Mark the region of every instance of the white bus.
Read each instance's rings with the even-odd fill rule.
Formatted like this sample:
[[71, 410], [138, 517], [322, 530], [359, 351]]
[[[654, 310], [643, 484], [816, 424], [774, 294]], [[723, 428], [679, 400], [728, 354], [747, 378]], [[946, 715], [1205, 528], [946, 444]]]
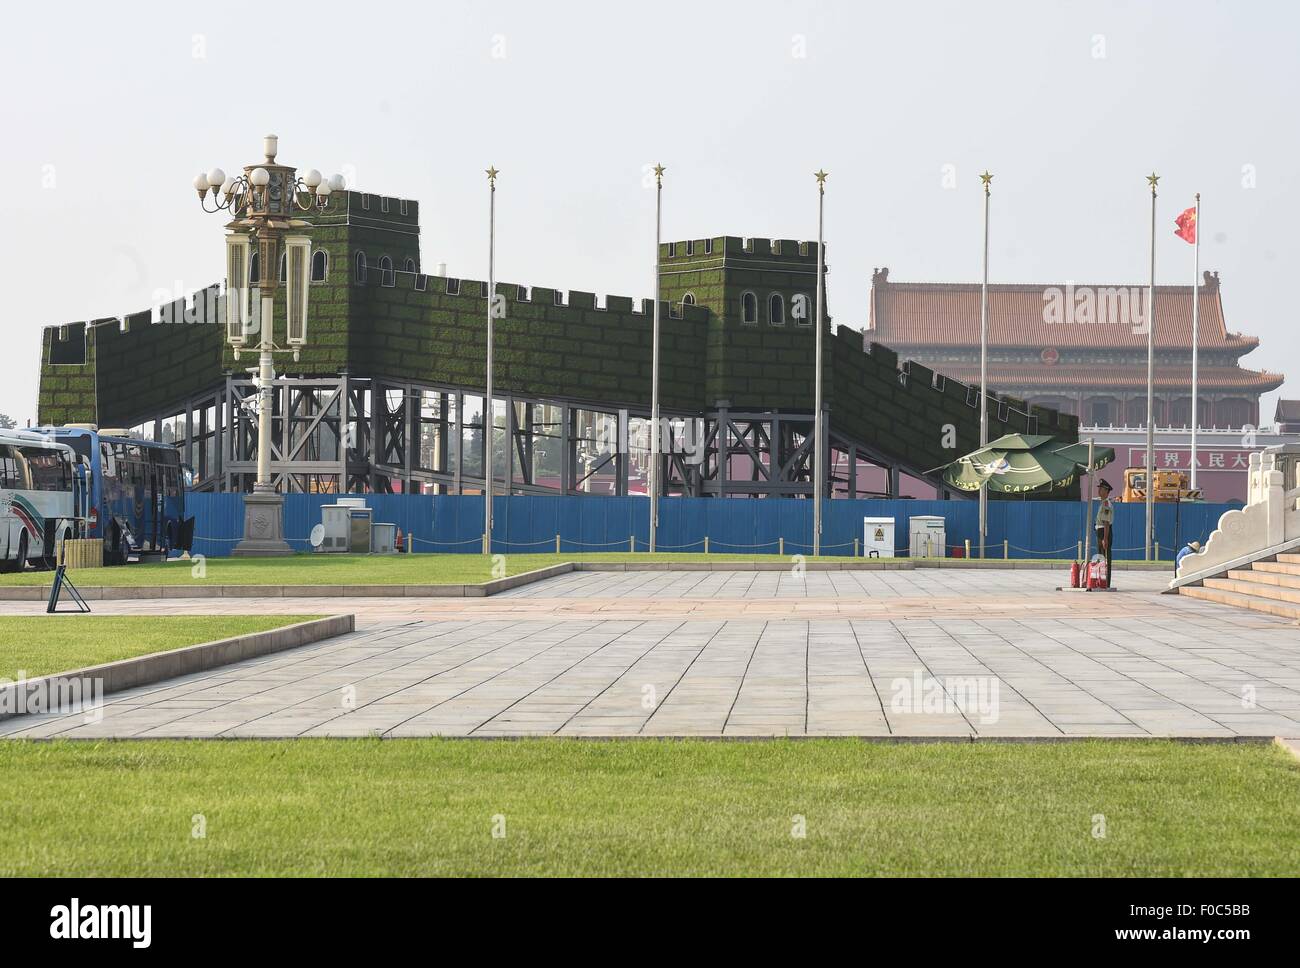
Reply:
[[84, 474], [71, 447], [38, 434], [17, 430], [0, 430], [0, 571], [21, 571], [33, 560], [39, 565], [52, 566], [62, 541], [79, 535], [80, 508], [84, 501]]

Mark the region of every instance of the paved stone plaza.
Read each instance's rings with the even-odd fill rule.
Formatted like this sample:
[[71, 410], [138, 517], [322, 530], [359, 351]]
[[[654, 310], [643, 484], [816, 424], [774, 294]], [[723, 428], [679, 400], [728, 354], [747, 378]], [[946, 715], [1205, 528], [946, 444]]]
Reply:
[[[486, 599], [275, 599], [96, 602], [96, 614], [355, 612], [359, 631], [341, 638], [109, 696], [100, 722], [88, 722], [82, 713], [0, 720], [0, 735], [46, 737], [179, 737], [631, 735], [710, 736], [840, 735], [971, 738], [1114, 736], [1244, 737], [1300, 736], [1300, 628], [1286, 620], [1158, 593], [1168, 580], [1166, 573], [1118, 573], [1119, 592], [1088, 594], [1057, 592], [1062, 575], [1055, 571], [938, 569], [858, 572], [675, 572], [573, 573]], [[4, 614], [38, 613], [40, 603], [3, 603]]]

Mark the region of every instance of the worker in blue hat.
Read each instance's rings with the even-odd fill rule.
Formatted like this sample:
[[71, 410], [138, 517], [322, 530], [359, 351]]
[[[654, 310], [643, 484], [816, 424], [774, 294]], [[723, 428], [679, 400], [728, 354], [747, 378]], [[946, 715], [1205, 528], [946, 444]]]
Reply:
[[1097, 488], [1100, 501], [1095, 520], [1095, 530], [1098, 553], [1104, 556], [1106, 563], [1106, 582], [1104, 587], [1110, 588], [1111, 584], [1112, 552], [1112, 540], [1114, 516], [1114, 506], [1111, 497], [1112, 487], [1108, 481], [1101, 479], [1098, 483]]

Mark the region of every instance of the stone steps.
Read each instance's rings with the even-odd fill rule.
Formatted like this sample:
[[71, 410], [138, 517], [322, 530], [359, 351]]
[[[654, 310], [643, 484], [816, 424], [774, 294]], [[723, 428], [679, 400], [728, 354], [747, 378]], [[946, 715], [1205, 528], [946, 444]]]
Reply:
[[[1259, 561], [1253, 563], [1250, 567], [1258, 571], [1292, 575], [1300, 575], [1300, 564], [1286, 561]], [[1283, 556], [1278, 557], [1296, 557], [1294, 556]]]
[[1205, 579], [1204, 587], [1234, 592], [1242, 595], [1289, 603], [1300, 606], [1300, 589], [1255, 581], [1229, 578]]
[[1295, 574], [1288, 572], [1279, 572], [1261, 569], [1259, 562], [1252, 568], [1230, 570], [1225, 577], [1231, 579], [1259, 584], [1280, 586], [1300, 590], [1300, 574]]
[[1276, 561], [1257, 561], [1244, 568], [1229, 570], [1225, 576], [1205, 579], [1201, 586], [1182, 586], [1179, 593], [1203, 600], [1292, 619], [1300, 619], [1300, 553], [1278, 554]]
[[1188, 585], [1179, 589], [1179, 593], [1188, 597], [1263, 613], [1294, 620], [1300, 620], [1300, 605], [1273, 600], [1252, 594], [1245, 594], [1221, 588]]

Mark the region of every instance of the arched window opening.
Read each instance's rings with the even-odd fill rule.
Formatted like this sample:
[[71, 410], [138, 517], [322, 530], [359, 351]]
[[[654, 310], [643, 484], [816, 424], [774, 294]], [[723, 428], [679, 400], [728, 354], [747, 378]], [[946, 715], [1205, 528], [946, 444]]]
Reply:
[[785, 321], [783, 297], [778, 293], [773, 293], [769, 299], [769, 320], [772, 325], [783, 325]]

